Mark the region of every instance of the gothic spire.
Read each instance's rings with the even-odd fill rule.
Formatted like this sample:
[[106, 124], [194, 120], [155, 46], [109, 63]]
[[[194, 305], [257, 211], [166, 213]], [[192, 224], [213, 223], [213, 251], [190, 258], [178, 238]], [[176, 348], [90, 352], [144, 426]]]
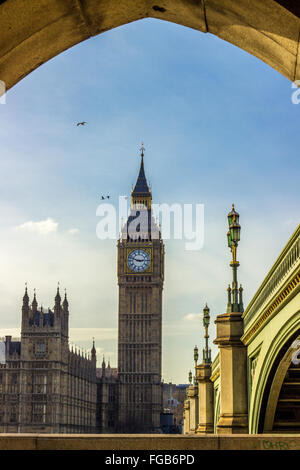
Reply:
[[68, 303], [66, 289], [65, 290], [65, 294], [63, 302], [63, 306], [64, 310], [67, 310], [68, 308], [69, 303], [68, 305]]
[[34, 295], [32, 303], [32, 309], [34, 312], [38, 310], [37, 309], [38, 304], [36, 298], [36, 291], [34, 288]]
[[57, 292], [55, 298], [55, 303], [60, 305], [61, 299], [59, 288], [60, 285], [58, 281], [57, 290]]
[[96, 359], [96, 355], [95, 342], [93, 337], [93, 343], [91, 351], [91, 355], [92, 359]]
[[59, 283], [58, 281], [57, 292], [55, 297], [55, 301], [54, 310], [55, 314], [60, 315], [61, 307], [61, 298], [59, 288]]
[[132, 196], [150, 196], [151, 194], [150, 188], [149, 188], [145, 174], [144, 165], [144, 147], [143, 142], [140, 150], [141, 152], [141, 161], [139, 174], [134, 188], [132, 192]]
[[29, 298], [27, 290], [27, 281], [25, 284], [25, 292], [23, 298], [23, 303], [24, 307], [26, 304], [27, 306], [29, 302]]

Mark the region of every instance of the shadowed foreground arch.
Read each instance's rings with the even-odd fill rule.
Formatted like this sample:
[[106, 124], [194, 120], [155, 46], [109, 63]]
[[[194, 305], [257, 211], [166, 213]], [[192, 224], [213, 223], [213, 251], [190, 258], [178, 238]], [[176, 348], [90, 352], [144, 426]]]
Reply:
[[145, 0], [0, 0], [0, 80], [5, 81], [7, 90], [36, 68], [65, 50], [84, 40], [121, 25], [141, 19], [151, 17], [172, 22], [213, 34], [241, 48], [265, 62], [292, 81], [300, 78], [299, 44], [300, 22], [300, 9], [298, 0]]
[[[298, 329], [285, 343], [279, 352], [275, 360], [268, 378], [264, 393], [260, 412], [259, 427], [258, 432], [268, 433], [281, 432], [300, 433], [299, 421], [300, 411], [299, 393], [300, 389], [300, 368], [298, 364], [293, 364], [292, 358], [295, 353], [295, 342], [299, 345], [300, 341], [300, 329]], [[296, 349], [297, 354], [299, 346]]]

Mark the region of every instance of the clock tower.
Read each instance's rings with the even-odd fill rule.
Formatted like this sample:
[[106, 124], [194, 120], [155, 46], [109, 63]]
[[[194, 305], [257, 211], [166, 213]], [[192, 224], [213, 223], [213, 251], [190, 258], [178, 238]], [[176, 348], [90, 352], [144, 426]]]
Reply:
[[160, 426], [160, 415], [162, 411], [162, 389], [161, 374], [162, 352], [162, 295], [164, 275], [164, 246], [159, 228], [154, 220], [151, 207], [152, 195], [146, 179], [144, 168], [144, 148], [142, 144], [140, 169], [137, 181], [131, 195], [131, 203], [130, 214], [122, 230], [118, 245], [118, 274], [119, 296], [118, 329], [118, 375], [119, 379], [118, 422], [118, 432], [139, 433], [154, 433], [158, 431]]

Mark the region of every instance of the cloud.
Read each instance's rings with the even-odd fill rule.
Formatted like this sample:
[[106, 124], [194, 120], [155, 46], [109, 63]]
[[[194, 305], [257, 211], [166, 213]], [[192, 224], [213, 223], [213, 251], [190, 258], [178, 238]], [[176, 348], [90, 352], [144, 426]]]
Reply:
[[68, 232], [70, 235], [74, 235], [78, 233], [79, 231], [79, 229], [77, 228], [71, 228], [73, 229], [69, 229]]
[[58, 224], [58, 223], [51, 218], [47, 218], [47, 219], [40, 221], [36, 222], [32, 221], [25, 222], [25, 223], [16, 227], [14, 227], [18, 230], [46, 235], [50, 233], [54, 233], [57, 232]]
[[185, 321], [186, 320], [191, 321], [199, 320], [202, 319], [203, 316], [202, 313], [191, 313], [184, 316]]

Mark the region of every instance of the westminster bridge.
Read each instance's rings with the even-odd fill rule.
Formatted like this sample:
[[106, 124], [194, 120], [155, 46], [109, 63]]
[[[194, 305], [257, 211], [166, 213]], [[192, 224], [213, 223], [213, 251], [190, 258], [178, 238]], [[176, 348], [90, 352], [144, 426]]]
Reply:
[[217, 343], [221, 349], [211, 365], [209, 361], [196, 366], [196, 382], [189, 387], [188, 396], [185, 405], [185, 434], [230, 433], [268, 434], [273, 433], [287, 434], [300, 433], [300, 224], [282, 251], [247, 307], [243, 313], [228, 313], [217, 317]]

